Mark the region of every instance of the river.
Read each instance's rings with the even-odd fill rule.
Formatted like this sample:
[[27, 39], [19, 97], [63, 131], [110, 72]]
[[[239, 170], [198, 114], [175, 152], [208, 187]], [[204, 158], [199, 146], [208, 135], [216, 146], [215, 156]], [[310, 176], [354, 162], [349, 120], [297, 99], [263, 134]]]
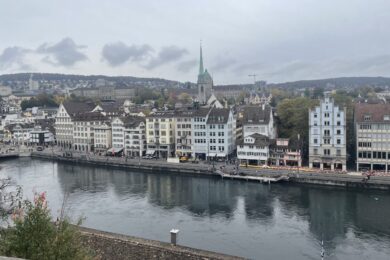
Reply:
[[1, 161], [0, 177], [10, 176], [17, 184], [22, 186], [25, 196], [32, 198], [34, 192], [46, 192], [53, 217], [58, 216], [65, 196], [67, 215], [75, 221], [80, 217], [84, 217], [83, 226], [102, 230], [169, 242], [169, 229], [174, 228], [180, 229], [178, 244], [255, 259], [320, 259], [321, 240], [324, 241], [325, 259], [389, 259], [390, 251], [390, 192], [363, 190], [291, 184], [276, 184], [266, 185], [257, 183], [226, 180], [212, 177], [183, 176], [175, 174], [158, 174], [133, 172], [97, 167], [83, 166], [26, 158]]

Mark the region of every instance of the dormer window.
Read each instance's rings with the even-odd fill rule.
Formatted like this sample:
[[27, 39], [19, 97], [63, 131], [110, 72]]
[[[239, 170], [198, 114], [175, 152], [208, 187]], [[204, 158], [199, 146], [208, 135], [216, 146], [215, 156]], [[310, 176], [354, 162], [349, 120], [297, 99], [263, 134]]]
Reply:
[[364, 121], [370, 121], [371, 119], [371, 115], [364, 115]]

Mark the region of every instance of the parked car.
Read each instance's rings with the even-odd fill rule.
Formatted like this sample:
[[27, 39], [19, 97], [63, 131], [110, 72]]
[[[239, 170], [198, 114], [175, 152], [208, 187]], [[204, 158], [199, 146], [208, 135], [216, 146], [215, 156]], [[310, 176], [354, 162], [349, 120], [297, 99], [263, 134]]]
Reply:
[[187, 162], [189, 161], [187, 160], [189, 160], [187, 156], [181, 156], [179, 159], [179, 161], [184, 163]]

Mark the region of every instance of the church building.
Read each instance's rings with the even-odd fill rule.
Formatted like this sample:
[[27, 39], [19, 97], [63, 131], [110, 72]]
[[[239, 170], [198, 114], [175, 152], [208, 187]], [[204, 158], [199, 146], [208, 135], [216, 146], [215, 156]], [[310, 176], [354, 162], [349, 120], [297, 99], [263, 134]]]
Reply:
[[200, 105], [206, 105], [208, 100], [212, 96], [213, 88], [213, 80], [206, 68], [205, 70], [203, 66], [202, 47], [200, 47], [200, 61], [198, 79], [197, 83], [198, 89], [198, 101]]

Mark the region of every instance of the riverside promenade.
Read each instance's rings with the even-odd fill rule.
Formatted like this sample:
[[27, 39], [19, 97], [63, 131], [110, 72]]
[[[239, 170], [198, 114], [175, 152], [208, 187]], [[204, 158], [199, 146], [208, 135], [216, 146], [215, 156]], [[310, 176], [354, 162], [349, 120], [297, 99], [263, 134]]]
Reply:
[[255, 181], [270, 184], [277, 181], [263, 181], [271, 179], [287, 183], [299, 183], [354, 188], [373, 189], [390, 190], [390, 176], [371, 176], [368, 178], [360, 173], [338, 173], [319, 171], [311, 171], [294, 168], [276, 169], [240, 167], [236, 170], [234, 165], [227, 165], [224, 163], [206, 163], [202, 162], [195, 164], [190, 162], [184, 163], [172, 163], [162, 159], [148, 159], [102, 156], [90, 154], [85, 154], [72, 152], [72, 156], [65, 156], [65, 152], [56, 150], [47, 149], [41, 152], [32, 152], [31, 156], [34, 158], [46, 159], [76, 164], [85, 164], [106, 167], [161, 173], [189, 174], [194, 175], [204, 175], [222, 178], [226, 180]]

